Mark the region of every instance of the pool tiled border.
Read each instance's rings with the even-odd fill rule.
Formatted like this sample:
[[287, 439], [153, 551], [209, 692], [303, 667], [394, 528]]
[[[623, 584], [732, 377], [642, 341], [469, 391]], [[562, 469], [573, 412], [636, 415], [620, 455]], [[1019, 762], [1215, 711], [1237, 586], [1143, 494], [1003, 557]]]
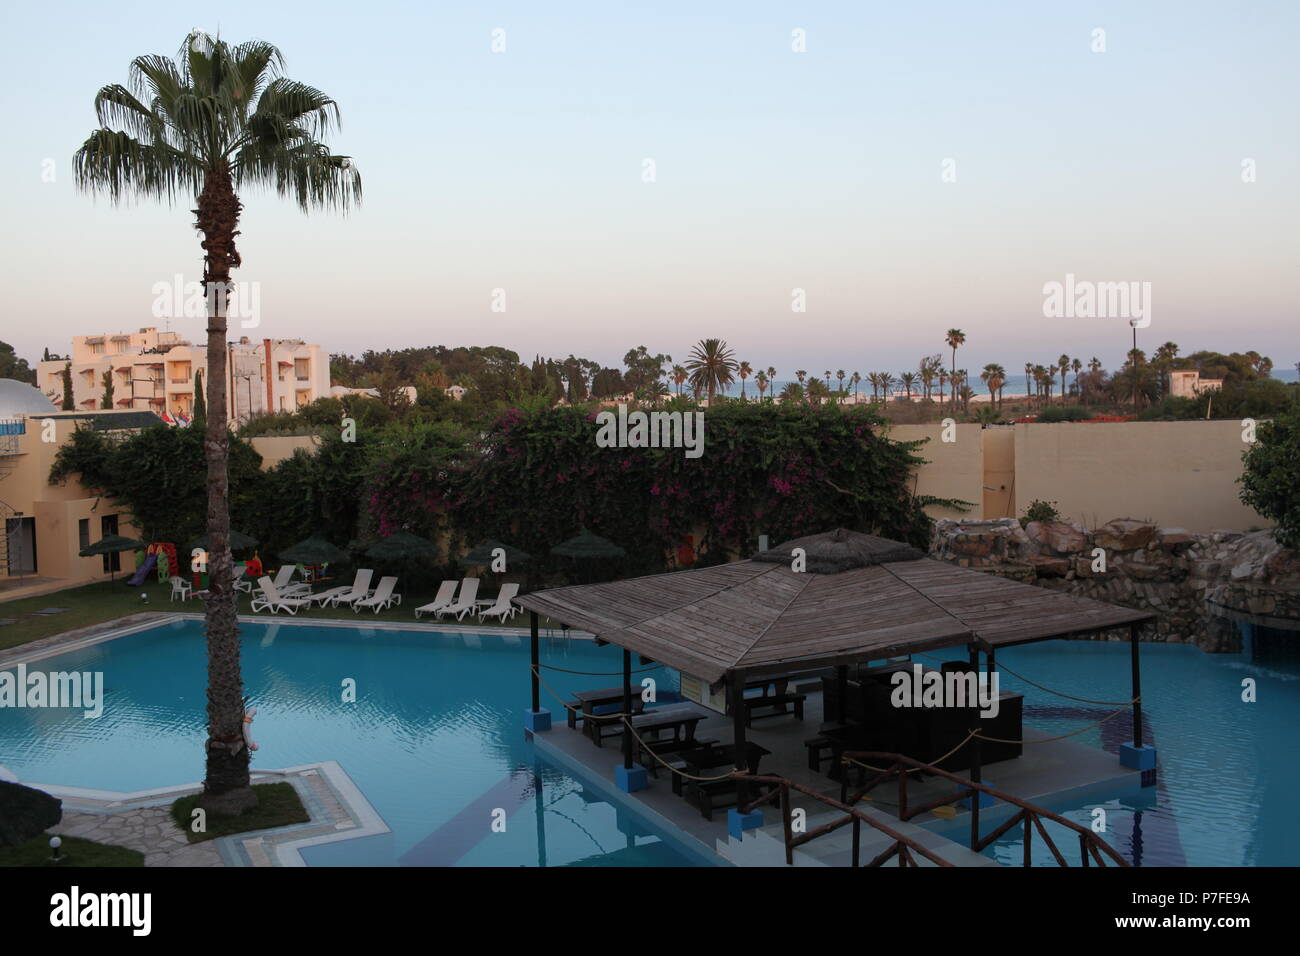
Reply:
[[[300, 851], [306, 848], [389, 833], [389, 827], [341, 765], [332, 759], [278, 770], [252, 770], [253, 783], [271, 782], [266, 778], [282, 778], [294, 786], [311, 817], [310, 822], [218, 838], [211, 841], [225, 866], [307, 866]], [[183, 620], [202, 621], [204, 615], [192, 612], [146, 612], [67, 632], [0, 652], [0, 669], [50, 658]], [[202, 788], [198, 782], [131, 792], [111, 791], [23, 781], [0, 763], [0, 780], [24, 783], [63, 799], [65, 811], [78, 814], [111, 816], [116, 813], [165, 806]], [[282, 618], [271, 616], [239, 615], [238, 622], [395, 631], [462, 636], [468, 646], [477, 646], [481, 636], [496, 636], [517, 642], [528, 635], [528, 628], [415, 622], [372, 621], [325, 618]], [[547, 639], [593, 640], [590, 634], [570, 629], [561, 636], [549, 631]]]

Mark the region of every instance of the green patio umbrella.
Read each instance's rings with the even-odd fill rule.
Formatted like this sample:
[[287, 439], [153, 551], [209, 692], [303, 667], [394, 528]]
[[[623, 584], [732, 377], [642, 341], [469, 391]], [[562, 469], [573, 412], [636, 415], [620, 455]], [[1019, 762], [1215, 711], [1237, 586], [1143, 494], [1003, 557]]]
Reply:
[[493, 552], [498, 549], [503, 549], [507, 567], [532, 561], [531, 555], [521, 549], [507, 545], [494, 539], [487, 539], [470, 551], [459, 558], [459, 563], [466, 566], [490, 565], [494, 558]]
[[625, 550], [616, 544], [583, 528], [577, 536], [551, 548], [550, 554], [572, 558], [594, 560], [620, 558], [626, 555]]
[[[259, 544], [258, 540], [237, 530], [231, 529], [228, 534], [228, 539], [230, 550], [235, 551], [255, 547]], [[209, 535], [205, 534], [186, 545], [187, 551], [191, 551], [196, 548], [206, 551], [210, 550], [209, 543]]]
[[366, 555], [381, 561], [390, 561], [394, 562], [427, 558], [432, 559], [436, 558], [438, 551], [437, 546], [427, 539], [406, 531], [398, 531], [365, 548]]
[[[98, 541], [84, 548], [79, 552], [79, 556], [88, 556], [103, 555], [144, 549], [148, 546], [144, 542], [119, 535], [111, 534], [105, 536]], [[111, 583], [115, 582], [115, 570], [110, 562]]]
[[279, 552], [279, 557], [284, 561], [308, 565], [346, 562], [349, 558], [349, 554], [318, 535], [313, 535]]

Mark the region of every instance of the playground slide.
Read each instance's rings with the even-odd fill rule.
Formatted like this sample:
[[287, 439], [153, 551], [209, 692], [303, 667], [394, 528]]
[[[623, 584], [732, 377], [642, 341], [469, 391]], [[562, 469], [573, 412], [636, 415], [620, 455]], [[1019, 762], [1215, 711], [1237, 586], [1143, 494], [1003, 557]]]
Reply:
[[131, 586], [141, 586], [144, 582], [148, 575], [154, 568], [157, 562], [158, 554], [149, 554], [142, 565], [138, 568], [133, 576], [127, 580], [127, 584]]

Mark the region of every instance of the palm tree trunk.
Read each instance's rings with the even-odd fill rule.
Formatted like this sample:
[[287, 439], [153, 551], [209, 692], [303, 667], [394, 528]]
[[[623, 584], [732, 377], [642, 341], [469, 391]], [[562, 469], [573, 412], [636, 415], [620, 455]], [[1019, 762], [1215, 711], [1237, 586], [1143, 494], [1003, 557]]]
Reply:
[[244, 698], [240, 661], [240, 649], [229, 547], [228, 446], [226, 377], [226, 297], [231, 269], [241, 264], [234, 239], [242, 205], [235, 194], [228, 168], [209, 172], [198, 200], [197, 227], [204, 237], [205, 260], [204, 285], [208, 295], [207, 359], [208, 369], [205, 445], [208, 485], [209, 595], [205, 602], [205, 622], [208, 656], [208, 738], [206, 746], [206, 771], [201, 806], [220, 815], [240, 814], [256, 805], [249, 774], [250, 755], [243, 739]]

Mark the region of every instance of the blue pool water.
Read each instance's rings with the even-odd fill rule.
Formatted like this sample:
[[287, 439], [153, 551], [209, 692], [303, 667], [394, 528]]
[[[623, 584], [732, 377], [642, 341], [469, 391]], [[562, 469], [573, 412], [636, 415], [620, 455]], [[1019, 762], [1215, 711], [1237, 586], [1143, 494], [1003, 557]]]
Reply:
[[[523, 737], [523, 711], [529, 704], [528, 640], [418, 632], [267, 623], [242, 625], [245, 689], [258, 711], [252, 730], [259, 745], [253, 768], [279, 768], [332, 759], [342, 764], [393, 833], [304, 849], [309, 865], [688, 865], [692, 862], [612, 806], [585, 793], [580, 782], [539, 761]], [[130, 791], [201, 780], [205, 713], [205, 648], [201, 622], [184, 620], [35, 663], [28, 669], [104, 672], [105, 711], [99, 719], [84, 719], [79, 711], [0, 708], [0, 761], [25, 781]], [[570, 670], [619, 673], [622, 651], [581, 641], [544, 642], [543, 662]], [[546, 681], [559, 692], [617, 684], [618, 677], [589, 677], [546, 671]], [[344, 678], [356, 680], [357, 703], [341, 703]], [[492, 813], [506, 810], [506, 832], [492, 832]], [[661, 690], [677, 687], [659, 671]], [[542, 704], [564, 719], [553, 701]], [[609, 748], [611, 766], [620, 755]]]
[[[394, 832], [302, 851], [312, 865], [689, 865], [692, 861], [560, 771], [540, 761], [522, 735], [522, 711], [528, 704], [527, 640], [294, 624], [243, 624], [245, 689], [259, 710], [253, 731], [260, 745], [253, 767], [276, 768], [330, 759], [341, 763]], [[1049, 807], [1087, 826], [1097, 805], [1106, 810], [1108, 841], [1137, 865], [1295, 865], [1300, 862], [1300, 830], [1292, 795], [1300, 789], [1300, 747], [1295, 732], [1300, 709], [1300, 672], [1289, 665], [1251, 663], [1240, 655], [1210, 655], [1183, 645], [1142, 645], [1145, 739], [1160, 750], [1159, 784], [1138, 796]], [[138, 790], [200, 779], [205, 697], [204, 641], [199, 621], [170, 624], [40, 662], [32, 668], [105, 672], [105, 715], [88, 721], [77, 711], [0, 709], [0, 762], [28, 781], [116, 790]], [[1123, 701], [1129, 696], [1128, 647], [1123, 644], [1057, 641], [999, 652], [999, 662], [1037, 682], [1092, 701]], [[1067, 733], [1098, 721], [1116, 708], [1053, 697], [1003, 672], [1003, 687], [1026, 694], [1025, 722], [1049, 733]], [[543, 663], [570, 670], [616, 674], [621, 667], [621, 651], [577, 641], [544, 641]], [[1132, 734], [1131, 715], [1125, 713], [1073, 739], [1114, 753]], [[558, 693], [619, 683], [615, 676], [583, 676], [547, 669], [544, 680]], [[1018, 830], [987, 850], [992, 857], [1017, 865], [1022, 853]], [[505, 833], [490, 832], [491, 811], [501, 807], [508, 815]], [[357, 681], [357, 703], [340, 702], [345, 677]], [[1257, 703], [1242, 702], [1242, 680], [1255, 680]], [[1035, 863], [1053, 863], [1041, 840], [1034, 841]], [[675, 688], [672, 672], [661, 671], [660, 689]], [[544, 692], [543, 704], [562, 720], [560, 707]], [[1075, 842], [1057, 840], [1071, 862]], [[996, 764], [984, 776], [996, 786]]]
[[[1291, 661], [1249, 662], [1242, 654], [1210, 655], [1188, 645], [1144, 643], [1141, 647], [1144, 742], [1159, 749], [1158, 784], [1134, 796], [1050, 805], [1049, 809], [1081, 825], [1091, 827], [1096, 806], [1105, 810], [1105, 839], [1130, 861], [1139, 866], [1300, 866], [1300, 822], [1293, 797], [1300, 785], [1300, 672]], [[1076, 697], [1099, 701], [1123, 701], [1130, 697], [1128, 644], [1084, 641], [1051, 641], [997, 652], [997, 660], [1032, 681]], [[1001, 688], [1025, 694], [1024, 722], [1051, 735], [1070, 733], [1102, 719], [1117, 708], [1055, 697], [1003, 671]], [[1130, 711], [1071, 739], [1117, 754], [1120, 742], [1133, 740]], [[1019, 866], [1023, 858], [1022, 830], [1018, 827], [985, 852], [1002, 863]], [[1070, 866], [1079, 865], [1077, 837], [1050, 822], [1047, 827]], [[1057, 865], [1035, 831], [1030, 847], [1035, 865]], [[1243, 679], [1255, 681], [1256, 703], [1243, 702]], [[984, 779], [996, 787], [997, 764], [985, 768]], [[935, 656], [955, 660], [961, 655], [941, 652]]]

